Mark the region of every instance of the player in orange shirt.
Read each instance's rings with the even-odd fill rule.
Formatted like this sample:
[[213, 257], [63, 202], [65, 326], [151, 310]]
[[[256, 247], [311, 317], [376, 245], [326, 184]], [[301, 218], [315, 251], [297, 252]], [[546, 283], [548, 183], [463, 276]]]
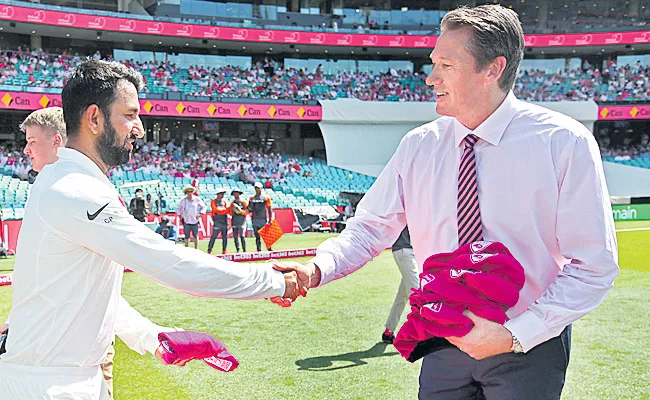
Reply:
[[[254, 185], [256, 193], [255, 195], [250, 197], [249, 202], [248, 209], [252, 214], [252, 221], [253, 229], [256, 241], [257, 251], [261, 251], [261, 238], [259, 234], [259, 229], [265, 225], [271, 223], [272, 217], [271, 200], [269, 196], [262, 192], [263, 186], [261, 182], [256, 182]], [[273, 249], [269, 248], [267, 249], [270, 251]]]
[[225, 200], [224, 197], [226, 190], [222, 188], [216, 190], [216, 198], [211, 201], [211, 211], [214, 224], [213, 231], [208, 244], [208, 254], [211, 254], [215, 241], [220, 233], [221, 234], [222, 240], [222, 253], [225, 254], [227, 250], [228, 224], [228, 214], [230, 213], [230, 209]]
[[244, 233], [246, 216], [248, 213], [248, 202], [240, 198], [240, 196], [243, 192], [235, 188], [231, 193], [234, 198], [230, 205], [230, 211], [234, 241], [237, 253], [240, 253], [240, 248], [239, 239], [241, 239], [241, 249], [246, 253], [246, 245]]

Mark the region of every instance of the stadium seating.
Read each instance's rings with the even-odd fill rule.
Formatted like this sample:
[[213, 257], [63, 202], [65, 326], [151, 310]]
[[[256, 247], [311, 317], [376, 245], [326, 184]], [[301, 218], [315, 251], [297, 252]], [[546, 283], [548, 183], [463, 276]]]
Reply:
[[[338, 194], [342, 191], [366, 192], [375, 180], [371, 177], [334, 167], [328, 166], [320, 160], [314, 160], [313, 165], [303, 165], [303, 169], [312, 173], [314, 177], [286, 177], [286, 184], [275, 184], [272, 190], [266, 189], [266, 193], [271, 196], [275, 208], [287, 208], [326, 205], [337, 205], [342, 204]], [[131, 186], [127, 188], [120, 188], [125, 184], [144, 181], [159, 180], [161, 183], [142, 187], [146, 194], [152, 194], [152, 200], [156, 200], [159, 192], [167, 202], [167, 210], [172, 211], [176, 210], [180, 201], [184, 196], [182, 189], [191, 183], [192, 178], [176, 178], [168, 175], [152, 174], [145, 174], [140, 171], [133, 173], [128, 173], [121, 178], [110, 178], [118, 189], [121, 196], [128, 201], [135, 196], [135, 191], [139, 186]], [[212, 199], [216, 189], [222, 187], [227, 190], [226, 198], [231, 199], [230, 192], [234, 189], [240, 189], [243, 193], [242, 198], [246, 199], [254, 194], [253, 186], [234, 179], [223, 177], [207, 177], [199, 179], [201, 196], [209, 207], [207, 200]]]
[[618, 163], [631, 166], [643, 168], [650, 168], [650, 156], [646, 155], [644, 156], [635, 156], [631, 157], [629, 156], [625, 157], [617, 156], [604, 156], [603, 161]]
[[[356, 98], [369, 101], [435, 101], [434, 90], [425, 84], [425, 73], [393, 69], [375, 73], [338, 71], [334, 73], [314, 72], [278, 66], [271, 75], [266, 71], [238, 66], [222, 66], [215, 68], [204, 66], [182, 68], [170, 63], [136, 62], [125, 62], [141, 71], [146, 81], [145, 92], [157, 95], [176, 92], [181, 95], [241, 98], [304, 100], [324, 100], [342, 98]], [[593, 67], [585, 69], [578, 68], [561, 72], [553, 72], [532, 69], [520, 72], [514, 90], [516, 97], [529, 101], [570, 101], [585, 100], [608, 101], [642, 101], [650, 99], [650, 68], [640, 63], [618, 66], [611, 60], [602, 71]], [[59, 92], [69, 73], [81, 58], [40, 53], [0, 52], [0, 85], [16, 86], [18, 91], [33, 88], [46, 92]]]

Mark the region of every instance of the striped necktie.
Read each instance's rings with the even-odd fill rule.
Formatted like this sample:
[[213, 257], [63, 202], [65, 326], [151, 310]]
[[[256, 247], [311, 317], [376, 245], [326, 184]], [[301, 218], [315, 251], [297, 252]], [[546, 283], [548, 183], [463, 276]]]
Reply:
[[472, 134], [468, 134], [463, 140], [465, 147], [461, 158], [458, 176], [458, 202], [457, 207], [458, 229], [459, 246], [475, 241], [481, 240], [483, 236], [480, 210], [479, 206], [476, 164], [474, 146], [479, 138]]

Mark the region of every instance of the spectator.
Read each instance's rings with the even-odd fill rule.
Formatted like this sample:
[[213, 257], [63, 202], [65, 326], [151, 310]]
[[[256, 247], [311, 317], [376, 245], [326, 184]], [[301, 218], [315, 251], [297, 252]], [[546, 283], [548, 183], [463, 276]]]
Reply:
[[201, 198], [193, 195], [195, 191], [194, 187], [188, 185], [183, 190], [186, 197], [181, 200], [177, 213], [182, 219], [185, 238], [184, 237], [185, 246], [187, 248], [191, 237], [195, 248], [198, 249], [198, 228], [200, 215], [205, 214], [206, 210], [205, 204]]
[[170, 218], [167, 216], [163, 216], [160, 221], [160, 223], [155, 232], [159, 234], [165, 238], [170, 240], [176, 243], [178, 239], [176, 229], [174, 225], [170, 223]]
[[135, 197], [130, 201], [129, 210], [131, 214], [137, 221], [145, 222], [145, 217], [147, 214], [146, 206], [146, 202], [144, 197], [144, 193], [142, 189], [138, 188], [135, 192]]

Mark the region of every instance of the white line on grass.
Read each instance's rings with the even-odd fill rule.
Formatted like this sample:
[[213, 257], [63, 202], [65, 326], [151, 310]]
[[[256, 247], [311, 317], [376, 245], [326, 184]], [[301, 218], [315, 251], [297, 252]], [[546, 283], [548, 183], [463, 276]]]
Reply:
[[648, 228], [631, 228], [621, 229], [617, 229], [616, 232], [623, 232], [640, 231], [650, 231], [650, 227], [646, 227]]

